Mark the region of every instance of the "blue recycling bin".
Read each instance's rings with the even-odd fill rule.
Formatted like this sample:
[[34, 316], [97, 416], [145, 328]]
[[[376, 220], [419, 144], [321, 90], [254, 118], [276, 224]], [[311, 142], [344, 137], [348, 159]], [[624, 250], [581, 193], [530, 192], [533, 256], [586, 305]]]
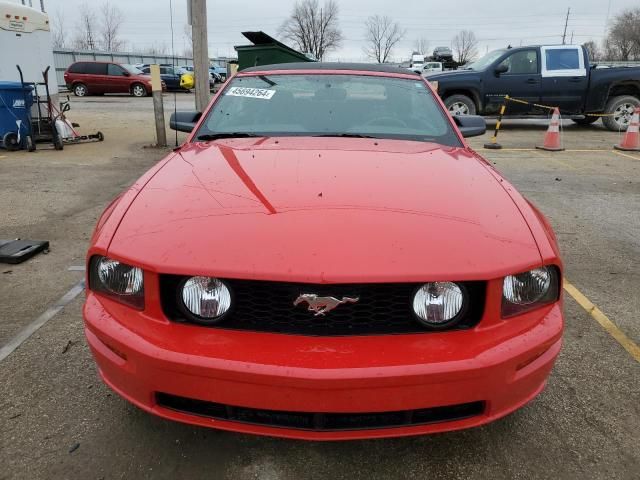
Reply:
[[18, 149], [25, 145], [26, 138], [30, 133], [30, 113], [33, 102], [33, 86], [24, 86], [19, 82], [0, 81], [0, 147], [12, 150]]

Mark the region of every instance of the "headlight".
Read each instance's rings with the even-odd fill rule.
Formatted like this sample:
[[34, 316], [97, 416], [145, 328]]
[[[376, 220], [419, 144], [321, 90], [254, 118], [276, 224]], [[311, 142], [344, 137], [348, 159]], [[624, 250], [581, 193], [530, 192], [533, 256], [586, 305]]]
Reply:
[[423, 325], [433, 328], [443, 328], [451, 326], [457, 320], [465, 302], [465, 294], [460, 286], [451, 282], [432, 282], [426, 284], [419, 289], [414, 297], [413, 304], [413, 309]]
[[557, 300], [559, 296], [559, 275], [557, 269], [551, 266], [547, 266], [514, 275], [510, 275], [504, 278], [503, 287], [502, 316], [507, 317], [519, 314], [553, 302]]
[[116, 300], [139, 309], [144, 309], [144, 291], [143, 270], [106, 257], [96, 256], [91, 259], [90, 266], [90, 288], [94, 291], [110, 297]]
[[231, 305], [231, 295], [229, 290], [223, 282], [215, 278], [197, 276], [189, 278], [183, 285], [181, 293], [182, 302], [187, 311], [197, 318], [194, 319], [202, 323], [209, 324], [213, 323], [225, 314], [229, 309]]

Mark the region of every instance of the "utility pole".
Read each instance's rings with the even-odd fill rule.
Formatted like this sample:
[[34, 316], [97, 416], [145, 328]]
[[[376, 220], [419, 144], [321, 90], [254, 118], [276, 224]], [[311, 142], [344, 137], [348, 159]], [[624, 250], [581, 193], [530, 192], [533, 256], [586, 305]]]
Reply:
[[567, 13], [565, 23], [564, 30], [562, 38], [562, 43], [563, 45], [566, 44], [566, 37], [568, 24], [570, 13], [570, 8], [569, 6]]
[[573, 45], [574, 36], [574, 32], [572, 29], [570, 44]]
[[154, 111], [156, 130], [156, 137], [157, 141], [156, 146], [161, 147], [166, 147], [167, 145], [166, 132], [164, 114], [160, 68], [158, 64], [152, 64], [150, 68], [152, 88], [152, 92]]
[[197, 111], [203, 112], [208, 104], [210, 99], [209, 90], [209, 68], [208, 45], [206, 4], [206, 0], [188, 0], [190, 8], [188, 10], [190, 14], [189, 22], [192, 27], [192, 44], [194, 65], [195, 85], [195, 105]]

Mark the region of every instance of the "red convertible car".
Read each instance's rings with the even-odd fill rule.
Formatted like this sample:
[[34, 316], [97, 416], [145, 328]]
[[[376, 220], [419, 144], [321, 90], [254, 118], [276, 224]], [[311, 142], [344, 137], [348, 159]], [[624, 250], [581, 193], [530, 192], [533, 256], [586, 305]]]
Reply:
[[249, 68], [233, 77], [203, 112], [177, 112], [170, 121], [174, 129], [191, 132], [185, 143], [166, 157], [108, 206], [95, 228], [87, 258], [88, 291], [84, 310], [85, 332], [103, 380], [121, 396], [148, 412], [176, 421], [234, 431], [302, 439], [329, 440], [403, 436], [461, 429], [489, 423], [525, 405], [542, 391], [561, 347], [563, 320], [561, 301], [562, 266], [555, 237], [545, 217], [465, 142], [464, 137], [484, 134], [485, 120], [471, 116], [451, 117], [424, 78], [403, 69], [369, 65], [308, 63]]

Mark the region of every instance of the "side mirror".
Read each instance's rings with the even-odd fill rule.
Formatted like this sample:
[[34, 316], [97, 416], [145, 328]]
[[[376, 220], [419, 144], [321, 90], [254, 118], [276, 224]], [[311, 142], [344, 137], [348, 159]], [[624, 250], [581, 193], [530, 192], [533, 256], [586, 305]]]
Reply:
[[509, 71], [509, 67], [507, 65], [503, 64], [502, 64], [497, 67], [496, 67], [494, 71], [496, 76], [500, 76], [500, 75], [508, 72]]
[[128, 77], [132, 75], [131, 74], [129, 71], [125, 70], [124, 71], [124, 76]]
[[170, 119], [170, 128], [177, 131], [186, 132], [190, 132], [194, 129], [196, 124], [202, 116], [202, 112], [192, 111], [179, 111], [171, 114]]
[[486, 131], [486, 122], [483, 117], [476, 115], [457, 115], [453, 117], [462, 135], [466, 138], [484, 135]]

